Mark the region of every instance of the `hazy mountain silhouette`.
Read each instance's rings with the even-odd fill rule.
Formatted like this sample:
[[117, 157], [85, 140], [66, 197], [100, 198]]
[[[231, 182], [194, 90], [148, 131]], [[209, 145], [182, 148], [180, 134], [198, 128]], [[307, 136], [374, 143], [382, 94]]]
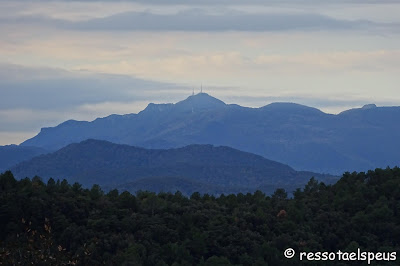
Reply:
[[124, 188], [133, 192], [140, 189], [147, 189], [155, 191], [179, 189], [189, 194], [195, 191], [221, 193], [232, 193], [242, 191], [253, 191], [261, 187], [267, 192], [271, 192], [278, 187], [293, 188], [293, 186], [300, 187], [307, 183], [312, 176], [330, 183], [337, 181], [335, 177], [307, 172], [298, 172], [286, 165], [266, 159], [260, 156], [227, 147], [217, 147], [210, 145], [190, 145], [182, 148], [165, 150], [157, 149], [147, 149], [96, 140], [87, 140], [77, 144], [71, 144], [53, 153], [42, 155], [21, 163], [11, 169], [17, 178], [32, 177], [36, 175], [46, 179], [52, 177], [56, 179], [66, 179], [70, 182], [78, 182], [86, 186], [97, 184], [107, 188]]
[[8, 145], [4, 146], [0, 146], [0, 172], [3, 172], [9, 169], [13, 166], [20, 162], [31, 159], [32, 158], [38, 155], [46, 153], [46, 150], [42, 149], [43, 148], [24, 146], [11, 145]]
[[269, 159], [285, 163], [297, 169], [339, 174], [345, 171], [357, 171], [397, 165], [400, 157], [400, 143], [397, 138], [400, 134], [400, 107], [377, 107], [373, 105], [367, 105], [363, 108], [348, 110], [337, 115], [327, 114], [317, 109], [293, 103], [275, 103], [259, 108], [248, 108], [233, 104], [229, 105], [205, 93], [200, 93], [175, 104], [149, 104], [146, 109], [137, 114], [113, 115], [87, 122], [69, 120], [53, 128], [43, 128], [39, 134], [21, 144], [40, 147], [54, 151], [71, 143], [76, 143], [90, 138], [105, 140], [116, 143], [133, 145], [148, 148], [167, 148], [180, 147], [192, 144], [208, 144], [229, 146], [241, 150], [261, 155]]

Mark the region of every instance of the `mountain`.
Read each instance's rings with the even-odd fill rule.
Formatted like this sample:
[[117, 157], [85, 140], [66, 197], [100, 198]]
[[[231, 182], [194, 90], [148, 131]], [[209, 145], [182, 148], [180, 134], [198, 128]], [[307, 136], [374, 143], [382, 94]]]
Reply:
[[21, 163], [11, 169], [17, 178], [32, 177], [36, 175], [46, 179], [52, 177], [56, 179], [67, 179], [70, 183], [77, 182], [89, 187], [94, 184], [98, 184], [105, 188], [123, 188], [133, 192], [140, 189], [147, 189], [155, 191], [166, 189], [179, 189], [188, 194], [195, 191], [232, 193], [242, 191], [253, 191], [261, 187], [268, 187], [264, 191], [271, 192], [278, 187], [302, 187], [313, 176], [328, 183], [335, 181], [335, 177], [307, 172], [298, 172], [286, 165], [266, 159], [260, 156], [227, 147], [217, 147], [210, 145], [191, 145], [181, 148], [164, 150], [160, 149], [147, 149], [96, 140], [87, 140], [77, 144], [71, 144], [53, 153], [42, 155]]
[[3, 172], [9, 169], [13, 166], [20, 162], [31, 159], [32, 158], [38, 155], [46, 153], [47, 151], [41, 148], [37, 147], [24, 146], [12, 145], [8, 145], [4, 146], [0, 146], [0, 172]]
[[38, 135], [24, 142], [20, 146], [35, 146], [54, 151], [67, 145], [89, 139], [99, 139], [121, 144], [127, 144], [147, 148], [175, 148], [195, 144], [209, 144], [227, 146], [244, 151], [254, 153], [289, 165], [298, 170], [306, 170], [324, 173], [340, 174], [346, 171], [363, 171], [374, 168], [398, 165], [400, 156], [400, 143], [398, 139], [400, 132], [400, 107], [377, 107], [373, 104], [343, 112], [337, 115], [327, 114], [317, 109], [293, 103], [273, 103], [260, 108], [249, 108], [223, 102], [205, 93], [199, 93], [175, 104], [149, 104], [146, 109], [137, 114], [113, 115], [88, 122], [70, 120], [52, 128], [43, 128]]

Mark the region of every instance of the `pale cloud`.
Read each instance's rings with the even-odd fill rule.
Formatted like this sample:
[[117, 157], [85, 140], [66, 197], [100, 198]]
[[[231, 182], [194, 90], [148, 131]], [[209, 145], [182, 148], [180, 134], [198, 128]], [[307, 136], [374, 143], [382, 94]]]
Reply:
[[39, 129], [37, 123], [39, 118], [43, 124], [53, 124], [54, 119], [59, 119], [57, 118], [60, 114], [60, 112], [54, 111], [48, 111], [38, 110], [23, 108], [16, 108], [12, 109], [6, 109], [0, 110], [0, 120], [2, 125], [3, 131], [14, 131], [31, 130], [35, 130]]
[[390, 31], [394, 29], [398, 29], [399, 25], [395, 23], [377, 23], [367, 20], [350, 20], [333, 18], [325, 15], [303, 12], [277, 13], [273, 12], [261, 13], [247, 13], [237, 10], [226, 9], [221, 13], [210, 12], [204, 9], [197, 8], [195, 9], [186, 9], [173, 14], [156, 14], [151, 12], [145, 11], [140, 12], [134, 11], [119, 13], [104, 17], [91, 19], [80, 21], [71, 21], [63, 19], [44, 16], [25, 15], [21, 16], [0, 18], [0, 22], [5, 25], [46, 25], [48, 28], [90, 31], [178, 31], [205, 32], [238, 31], [260, 32], [279, 31], [292, 31], [296, 30], [307, 31], [332, 30], [374, 30], [379, 30], [384, 29]]
[[[264, 5], [279, 4], [308, 4], [317, 5], [336, 4], [340, 4], [344, 5], [349, 4], [371, 4], [384, 3], [382, 4], [391, 3], [397, 3], [397, 0], [362, 0], [364, 1], [356, 0], [327, 0], [323, 1], [317, 0], [249, 0], [245, 3], [241, 0], [122, 0], [118, 1], [112, 0], [71, 0], [67, 2], [74, 3], [74, 2], [85, 3], [105, 3], [109, 2], [136, 3], [158, 5], [175, 5], [179, 4], [190, 5], [220, 5], [239, 4], [243, 5], [256, 4]], [[51, 3], [56, 1], [46, 0], [40, 0], [36, 2], [42, 3], [45, 2]], [[30, 1], [24, 0], [15, 0], [15, 2], [25, 3]]]
[[[178, 91], [184, 91], [188, 89], [182, 86], [171, 83], [164, 83], [140, 79], [130, 76], [108, 74], [77, 71], [68, 71], [59, 69], [27, 67], [18, 65], [0, 64], [0, 91], [2, 95], [0, 98], [0, 110], [18, 109], [57, 110], [63, 111], [69, 108], [107, 102], [136, 102], [148, 100], [150, 96], [154, 98], [154, 94], [162, 95], [161, 91], [168, 91], [170, 95], [175, 96], [171, 89]], [[19, 117], [19, 113], [17, 112], [9, 117]]]
[[[189, 94], [189, 89], [185, 86], [157, 82], [134, 78], [130, 76], [117, 75], [65, 70], [40, 67], [28, 67], [12, 64], [0, 64], [0, 119], [2, 138], [12, 141], [7, 143], [15, 143], [22, 136], [27, 136], [21, 132], [38, 132], [43, 127], [54, 126], [66, 120], [72, 119], [89, 121], [112, 114], [122, 114], [139, 112], [151, 101], [159, 102], [180, 100], [183, 94]], [[20, 132], [19, 137], [14, 139], [8, 132]]]
[[108, 2], [104, 1], [99, 2], [89, 1], [77, 1], [73, 2], [69, 1], [18, 1], [14, 0], [12, 1], [2, 0], [2, 8], [0, 11], [0, 17], [4, 18], [27, 17], [46, 17], [54, 19], [59, 19], [69, 21], [83, 21], [94, 18], [100, 18], [127, 11], [143, 11], [147, 8], [135, 2], [117, 1]]
[[156, 77], [160, 79], [169, 81], [186, 79], [196, 80], [200, 80], [205, 77], [212, 80], [223, 79], [228, 79], [233, 76], [242, 76], [263, 78], [263, 73], [272, 73], [280, 75], [294, 75], [322, 73], [336, 74], [352, 72], [364, 72], [366, 73], [373, 72], [377, 73], [384, 72], [400, 73], [400, 67], [398, 63], [400, 59], [400, 50], [377, 50], [362, 52], [358, 51], [302, 53], [293, 55], [287, 54], [264, 54], [253, 56], [249, 56], [237, 51], [231, 51], [216, 53], [199, 53], [190, 55], [174, 56], [169, 56], [151, 59], [138, 59], [132, 63], [128, 61], [124, 61], [108, 64], [78, 65], [77, 69], [83, 68], [96, 72], [117, 73], [132, 74], [147, 78]]
[[335, 71], [364, 70], [369, 71], [400, 71], [400, 66], [398, 63], [400, 59], [400, 50], [379, 50], [375, 51], [365, 51], [367, 52], [354, 51], [322, 53], [309, 53], [293, 55], [261, 55], [254, 60], [255, 63], [261, 65], [273, 65], [275, 68], [280, 66], [282, 70], [287, 71], [291, 68], [298, 72], [302, 66], [309, 71], [318, 72], [322, 70]]
[[28, 139], [31, 138], [37, 134], [39, 132], [34, 131], [30, 132], [25, 130], [23, 131], [11, 131], [13, 132], [7, 131], [0, 131], [0, 145], [19, 144]]
[[81, 114], [85, 114], [91, 117], [85, 120], [92, 120], [98, 117], [103, 117], [107, 116], [111, 114], [124, 114], [137, 113], [144, 109], [149, 103], [148, 101], [134, 101], [130, 102], [104, 102], [93, 104], [85, 104], [78, 107], [74, 112], [78, 113], [81, 119]]
[[99, 18], [77, 23], [69, 27], [80, 30], [131, 30], [165, 31], [227, 31], [231, 30], [238, 31], [264, 31], [287, 30], [300, 29], [304, 30], [333, 29], [342, 29], [365, 26], [363, 22], [353, 21], [338, 20], [317, 14], [294, 14], [278, 13], [256, 14], [248, 14], [240, 12], [228, 12], [221, 15], [211, 15], [202, 9], [195, 9], [191, 10], [186, 10], [173, 14], [163, 15], [146, 12], [126, 12], [103, 18]]
[[117, 73], [121, 73], [129, 75], [137, 75], [141, 77], [148, 78], [156, 76], [160, 79], [172, 81], [173, 80], [180, 80], [181, 82], [188, 79], [200, 79], [203, 77], [211, 78], [226, 77], [230, 76], [239, 70], [244, 66], [245, 62], [244, 58], [238, 52], [234, 52], [220, 53], [196, 54], [181, 56], [166, 56], [161, 58], [132, 60], [132, 62], [124, 61], [108, 64], [84, 65], [78, 65], [76, 69], [87, 69], [94, 72]]
[[266, 14], [270, 13], [297, 14], [311, 13], [318, 14], [340, 20], [366, 20], [384, 23], [392, 23], [399, 22], [399, 17], [400, 7], [399, 2], [395, 0], [391, 1], [337, 1], [311, 1], [307, 0], [285, 1], [270, 1], [266, 0], [254, 1], [234, 1], [230, 0], [222, 1], [122, 1], [21, 1], [15, 0], [11, 1], [3, 0], [0, 12], [0, 18], [25, 17], [45, 17], [75, 22], [80, 21], [86, 21], [95, 18], [103, 18], [127, 12], [150, 12], [154, 14], [173, 14], [194, 8], [200, 8], [206, 11], [210, 14], [223, 14], [229, 12], [235, 11], [245, 12], [249, 14]]
[[[202, 84], [205, 91], [227, 102], [252, 107], [259, 107], [275, 101], [296, 102], [336, 113], [349, 108], [371, 103], [382, 105], [400, 105], [398, 86], [400, 52], [399, 23], [400, 2], [396, 1], [314, 1], [310, 0], [292, 1], [253, 0], [244, 2], [235, 0], [207, 1], [153, 1], [2, 1], [0, 36], [0, 139], [13, 139], [9, 132], [16, 132], [15, 136], [26, 136], [23, 132], [38, 132], [40, 127], [53, 126], [68, 119], [91, 120], [114, 113], [121, 114], [139, 112], [149, 103], [176, 102], [185, 98]], [[145, 24], [140, 16], [148, 16]]]

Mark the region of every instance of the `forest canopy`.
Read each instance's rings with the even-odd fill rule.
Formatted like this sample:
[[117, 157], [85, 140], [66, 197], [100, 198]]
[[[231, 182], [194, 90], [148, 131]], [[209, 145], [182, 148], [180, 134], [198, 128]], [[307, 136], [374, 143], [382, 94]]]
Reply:
[[[70, 184], [65, 180], [49, 179], [46, 184], [38, 177], [16, 180], [10, 171], [0, 174], [0, 260], [5, 264], [64, 265], [273, 265], [322, 265], [298, 261], [298, 256], [288, 260], [282, 255], [285, 249], [291, 246], [296, 252], [307, 251], [355, 251], [359, 248], [366, 251], [396, 252], [400, 255], [400, 169], [396, 167], [360, 173], [345, 173], [335, 185], [326, 185], [312, 178], [304, 188], [295, 190], [289, 199], [287, 190], [277, 189], [270, 197], [259, 191], [254, 193], [222, 195], [218, 197], [206, 194], [194, 193], [188, 198], [179, 193], [156, 193], [141, 191], [134, 195], [114, 190], [104, 193], [97, 184], [87, 190], [77, 183]], [[334, 261], [333, 265], [349, 265], [346, 261]], [[384, 263], [379, 264], [394, 265], [394, 261]]]

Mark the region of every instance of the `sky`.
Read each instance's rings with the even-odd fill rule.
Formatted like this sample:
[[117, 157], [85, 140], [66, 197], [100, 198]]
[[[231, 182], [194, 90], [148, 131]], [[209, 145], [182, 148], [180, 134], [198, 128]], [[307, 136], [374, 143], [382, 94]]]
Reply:
[[273, 102], [294, 102], [318, 108], [327, 113], [335, 113], [373, 103], [379, 106], [400, 106], [400, 15], [400, 1], [380, 0], [278, 0], [175, 0], [87, 1], [1, 0], [0, 8], [0, 145], [17, 144], [37, 134], [42, 127], [50, 127], [70, 119], [89, 121], [112, 114], [138, 113], [150, 103], [174, 103], [186, 98], [203, 87], [203, 91], [226, 102], [251, 107], [261, 107]]

